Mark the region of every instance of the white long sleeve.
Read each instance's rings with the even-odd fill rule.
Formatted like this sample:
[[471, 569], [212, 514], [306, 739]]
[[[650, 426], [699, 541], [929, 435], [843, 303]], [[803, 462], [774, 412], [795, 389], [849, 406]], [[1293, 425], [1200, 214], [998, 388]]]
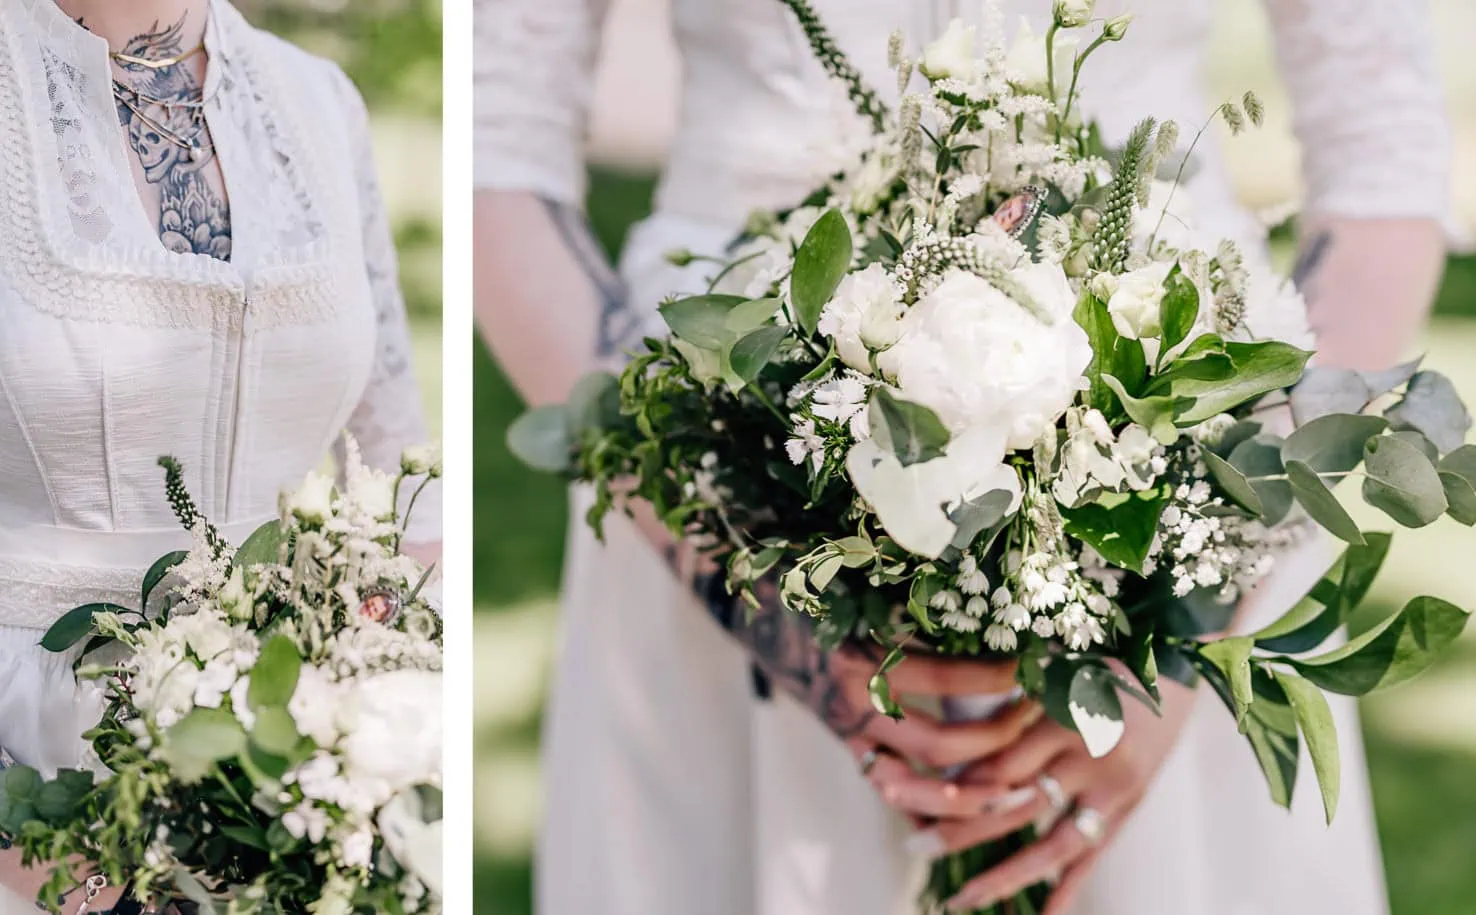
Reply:
[[477, 188], [522, 189], [569, 204], [581, 203], [585, 189], [584, 150], [594, 69], [607, 0], [477, 0], [475, 8], [475, 181]]
[[1323, 216], [1447, 218], [1450, 210], [1451, 139], [1425, 0], [1264, 0], [1272, 23], [1277, 56], [1294, 105], [1294, 127], [1302, 148], [1307, 212]]
[[[375, 310], [377, 341], [374, 363], [366, 390], [349, 420], [347, 430], [359, 444], [365, 463], [391, 472], [397, 468], [404, 448], [430, 443], [430, 435], [413, 364], [413, 352], [404, 298], [400, 287], [397, 254], [375, 167], [367, 111], [359, 94], [345, 76], [340, 83], [351, 126], [362, 233], [364, 262]], [[431, 483], [415, 504], [406, 538], [413, 543], [439, 542], [442, 538], [441, 495], [439, 480]]]

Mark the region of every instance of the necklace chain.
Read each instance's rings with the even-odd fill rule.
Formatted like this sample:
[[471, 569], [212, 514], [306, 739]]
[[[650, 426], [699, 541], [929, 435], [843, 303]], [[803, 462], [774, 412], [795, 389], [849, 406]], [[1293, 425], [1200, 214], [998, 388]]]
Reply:
[[112, 60], [121, 63], [153, 70], [159, 70], [178, 65], [204, 50], [206, 44], [202, 41], [191, 48], [179, 54], [168, 57], [158, 58], [147, 58], [130, 55], [120, 51], [110, 51], [109, 55]]
[[[193, 161], [199, 161], [215, 149], [212, 141], [201, 142], [202, 135], [208, 137], [208, 128], [204, 121], [203, 109], [208, 100], [202, 93], [198, 98], [178, 101], [155, 98], [115, 79], [113, 83], [113, 94], [115, 99], [127, 108], [146, 125], [170, 143], [186, 151]], [[190, 110], [190, 122], [194, 135], [187, 136], [147, 113], [143, 107], [151, 104], [165, 107], [167, 117], [175, 106]]]

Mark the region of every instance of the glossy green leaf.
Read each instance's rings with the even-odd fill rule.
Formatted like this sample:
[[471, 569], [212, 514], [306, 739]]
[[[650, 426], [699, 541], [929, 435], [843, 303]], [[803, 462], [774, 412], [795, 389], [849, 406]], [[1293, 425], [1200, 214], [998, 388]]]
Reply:
[[1185, 340], [1193, 328], [1201, 307], [1198, 290], [1190, 279], [1184, 275], [1180, 266], [1176, 264], [1165, 281], [1165, 293], [1160, 303], [1160, 324], [1162, 331], [1160, 338], [1162, 351], [1166, 353]]
[[1468, 618], [1466, 611], [1438, 598], [1423, 596], [1411, 600], [1405, 607], [1378, 626], [1339, 648], [1314, 658], [1289, 660], [1300, 673], [1321, 688], [1342, 694], [1358, 696], [1403, 682], [1425, 670], [1462, 631]]
[[168, 553], [154, 562], [146, 572], [142, 584], [140, 609], [147, 609], [149, 600], [153, 592], [175, 566], [184, 561], [188, 555], [188, 551], [181, 550]]
[[1115, 504], [1099, 502], [1072, 509], [1062, 509], [1061, 514], [1068, 534], [1092, 545], [1102, 557], [1112, 564], [1140, 574], [1143, 562], [1157, 530], [1158, 520], [1166, 503], [1163, 498], [1133, 493]]
[[1104, 374], [1101, 380], [1116, 396], [1123, 409], [1133, 421], [1143, 426], [1162, 444], [1171, 444], [1178, 439], [1179, 433], [1174, 424], [1176, 413], [1190, 407], [1192, 400], [1167, 396], [1154, 396], [1135, 398], [1127, 392], [1121, 380], [1110, 374]]
[[1365, 478], [1362, 489], [1365, 500], [1386, 513], [1397, 522], [1408, 527], [1422, 527], [1439, 518], [1448, 507], [1443, 484], [1435, 467], [1419, 448], [1396, 436], [1382, 436], [1368, 442], [1365, 448]]
[[1093, 354], [1084, 374], [1088, 381], [1087, 403], [1091, 406], [1110, 415], [1114, 403], [1112, 390], [1103, 381], [1103, 375], [1113, 374], [1116, 348], [1119, 337], [1105, 303], [1087, 290], [1083, 290], [1073, 313], [1073, 319], [1086, 332]]
[[1222, 638], [1204, 645], [1200, 649], [1200, 654], [1223, 673], [1230, 688], [1237, 723], [1242, 725], [1252, 701], [1251, 672], [1250, 656], [1255, 643], [1250, 637], [1238, 636]]
[[1090, 755], [1094, 758], [1105, 756], [1118, 744], [1125, 730], [1122, 708], [1112, 674], [1107, 668], [1090, 664], [1082, 666], [1075, 671], [1070, 684], [1068, 696], [1068, 711]]
[[1319, 417], [1298, 428], [1287, 437], [1283, 445], [1281, 454], [1283, 461], [1299, 461], [1318, 474], [1340, 473], [1352, 470], [1363, 461], [1365, 445], [1370, 438], [1384, 431], [1389, 423], [1381, 417], [1357, 414], [1338, 414]]
[[1332, 823], [1338, 805], [1340, 789], [1340, 759], [1336, 731], [1330, 708], [1321, 690], [1306, 680], [1286, 671], [1276, 671], [1275, 675], [1289, 699], [1310, 755], [1321, 791], [1327, 822]]
[[730, 313], [749, 300], [740, 296], [717, 294], [705, 294], [676, 299], [663, 304], [657, 309], [675, 336], [700, 348], [717, 351], [730, 344], [735, 336], [728, 323]]
[[903, 710], [894, 698], [886, 676], [905, 656], [901, 645], [892, 648], [868, 683], [868, 692], [874, 709], [879, 713], [899, 721], [903, 716]]
[[841, 213], [833, 208], [823, 214], [813, 225], [796, 251], [791, 283], [790, 298], [795, 310], [795, 319], [807, 334], [814, 332], [822, 310], [850, 266], [852, 257], [852, 241], [850, 231]]
[[267, 753], [279, 756], [286, 756], [292, 753], [301, 739], [294, 720], [284, 706], [270, 706], [258, 710], [251, 734], [251, 742]]
[[74, 608], [63, 615], [49, 628], [40, 641], [41, 647], [50, 652], [58, 653], [67, 651], [93, 633], [93, 618], [99, 613], [131, 613], [128, 609], [118, 605], [103, 602], [87, 604]]
[[1225, 350], [1235, 370], [1229, 377], [1221, 380], [1179, 376], [1171, 378], [1172, 370], [1163, 377], [1170, 377], [1168, 392], [1171, 396], [1194, 398], [1194, 405], [1178, 415], [1177, 421], [1180, 426], [1191, 426], [1254, 400], [1267, 393], [1294, 385], [1300, 378], [1311, 353], [1278, 341], [1252, 343], [1225, 343]]
[[272, 520], [263, 524], [250, 534], [237, 550], [232, 559], [232, 565], [244, 568], [251, 568], [259, 565], [275, 563], [279, 560], [281, 547], [289, 536], [279, 520]]
[[1360, 545], [1365, 542], [1356, 523], [1314, 471], [1300, 461], [1291, 460], [1286, 462], [1286, 474], [1294, 496], [1315, 522], [1334, 535], [1348, 543]]

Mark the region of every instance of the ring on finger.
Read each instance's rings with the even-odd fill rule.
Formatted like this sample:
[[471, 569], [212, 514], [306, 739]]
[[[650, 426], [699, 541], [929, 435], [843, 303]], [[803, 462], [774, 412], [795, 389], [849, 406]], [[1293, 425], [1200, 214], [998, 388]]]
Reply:
[[1095, 847], [1101, 842], [1105, 835], [1106, 829], [1106, 819], [1099, 811], [1089, 807], [1082, 806], [1077, 809], [1073, 815], [1072, 820], [1073, 826], [1081, 835], [1088, 847]]
[[868, 776], [871, 772], [879, 760], [881, 755], [880, 747], [872, 746], [865, 751], [860, 757], [859, 762], [859, 770], [861, 775]]
[[1064, 789], [1058, 780], [1048, 774], [1042, 773], [1036, 778], [1036, 783], [1042, 794], [1047, 800], [1052, 810], [1059, 814], [1069, 806], [1069, 799]]

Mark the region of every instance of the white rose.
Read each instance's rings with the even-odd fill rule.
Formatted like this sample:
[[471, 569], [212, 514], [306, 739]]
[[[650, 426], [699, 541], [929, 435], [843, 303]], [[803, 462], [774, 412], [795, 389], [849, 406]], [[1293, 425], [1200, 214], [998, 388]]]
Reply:
[[407, 448], [402, 452], [401, 461], [401, 471], [408, 475], [428, 475], [434, 477], [439, 476], [441, 472], [441, 457], [439, 449], [432, 445], [421, 445]]
[[334, 489], [334, 482], [332, 478], [315, 472], [310, 473], [302, 485], [295, 491], [286, 496], [285, 510], [305, 523], [323, 523], [331, 515]]
[[[1022, 20], [1019, 31], [1006, 56], [1005, 67], [1013, 83], [1024, 90], [1044, 95], [1049, 93], [1048, 58], [1044, 36], [1036, 36], [1027, 20]], [[1055, 61], [1054, 71], [1057, 97], [1063, 97], [1070, 85], [1071, 73], [1079, 43], [1077, 38], [1058, 34], [1053, 41]]]
[[917, 555], [936, 559], [951, 543], [958, 530], [948, 513], [963, 503], [997, 490], [1010, 494], [1007, 513], [1014, 513], [1020, 503], [1020, 490], [1015, 470], [1003, 462], [1005, 454], [1004, 430], [993, 424], [982, 424], [955, 435], [941, 457], [904, 467], [893, 454], [869, 439], [854, 445], [847, 456], [847, 471], [859, 493], [876, 513], [879, 523], [900, 546]]
[[1160, 308], [1165, 292], [1165, 280], [1174, 267], [1174, 262], [1156, 262], [1118, 277], [1118, 283], [1107, 304], [1115, 328], [1120, 335], [1132, 339], [1153, 338], [1162, 334]]
[[1096, 0], [1056, 0], [1054, 7], [1054, 19], [1063, 28], [1078, 28], [1085, 25], [1090, 21]]
[[942, 36], [925, 47], [919, 68], [925, 76], [935, 80], [948, 78], [969, 81], [975, 77], [977, 65], [975, 54], [976, 27], [965, 25], [961, 19], [953, 19]]
[[834, 340], [840, 357], [846, 365], [857, 371], [871, 374], [870, 351], [886, 348], [896, 341], [901, 332], [901, 322], [904, 313], [895, 284], [880, 264], [872, 264], [863, 270], [843, 277], [830, 302], [825, 305], [818, 323], [819, 332]]
[[953, 433], [985, 424], [1005, 430], [1009, 450], [1029, 448], [1060, 418], [1084, 383], [1083, 374], [1093, 355], [1086, 333], [1069, 317], [1075, 299], [1058, 265], [1038, 264], [1011, 274], [1011, 279], [1029, 292], [1037, 307], [1051, 320], [1049, 324], [979, 276], [955, 270], [903, 317], [903, 339], [877, 359], [881, 369], [897, 382], [902, 398], [931, 408]]

